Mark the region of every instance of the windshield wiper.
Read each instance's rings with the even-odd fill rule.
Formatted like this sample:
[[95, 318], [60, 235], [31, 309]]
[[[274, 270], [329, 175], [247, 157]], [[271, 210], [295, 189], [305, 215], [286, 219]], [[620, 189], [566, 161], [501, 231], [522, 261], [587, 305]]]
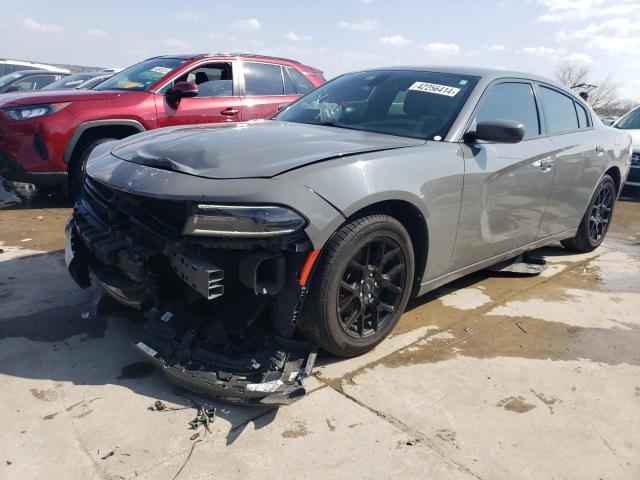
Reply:
[[334, 127], [346, 129], [360, 131], [366, 131], [359, 128], [354, 127], [345, 125], [346, 124], [341, 124], [334, 122], [321, 122], [317, 123], [313, 122], [309, 122], [309, 124]]

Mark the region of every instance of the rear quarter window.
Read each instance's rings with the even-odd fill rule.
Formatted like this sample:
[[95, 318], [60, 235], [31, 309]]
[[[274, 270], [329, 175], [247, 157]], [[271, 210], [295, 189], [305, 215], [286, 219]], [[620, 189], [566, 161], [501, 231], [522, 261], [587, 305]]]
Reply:
[[587, 128], [591, 126], [590, 122], [589, 117], [585, 108], [577, 102], [575, 102], [575, 105], [578, 116], [579, 126], [581, 128]]
[[290, 80], [294, 84], [296, 93], [301, 94], [305, 94], [314, 89], [313, 84], [301, 73], [295, 69], [290, 67], [286, 67], [285, 71]]
[[545, 114], [548, 129], [550, 134], [556, 134], [575, 130], [579, 128], [578, 118], [575, 106], [574, 100], [568, 96], [547, 87], [540, 86], [540, 94]]

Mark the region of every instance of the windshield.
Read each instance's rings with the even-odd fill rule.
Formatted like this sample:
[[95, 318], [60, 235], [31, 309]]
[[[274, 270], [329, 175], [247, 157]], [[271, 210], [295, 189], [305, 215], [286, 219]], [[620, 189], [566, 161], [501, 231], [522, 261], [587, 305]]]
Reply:
[[87, 79], [93, 78], [93, 74], [77, 74], [65, 77], [64, 77], [44, 87], [43, 89], [64, 89], [77, 88], [83, 84]]
[[106, 80], [95, 87], [94, 90], [127, 90], [140, 91], [146, 89], [186, 62], [185, 60], [170, 58], [154, 58], [140, 63], [128, 68]]
[[636, 108], [624, 116], [615, 126], [616, 128], [623, 129], [640, 129], [640, 108]]
[[372, 71], [344, 75], [320, 87], [298, 101], [275, 117], [279, 120], [300, 123], [327, 125], [358, 130], [423, 139], [441, 140], [445, 138], [450, 127], [477, 82], [476, 77], [430, 72], [408, 71]]

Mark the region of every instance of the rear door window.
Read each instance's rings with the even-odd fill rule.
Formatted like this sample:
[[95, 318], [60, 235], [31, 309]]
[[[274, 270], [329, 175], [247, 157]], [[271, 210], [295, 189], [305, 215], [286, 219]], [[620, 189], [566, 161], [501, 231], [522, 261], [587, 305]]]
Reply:
[[537, 107], [532, 85], [528, 83], [510, 82], [495, 84], [487, 91], [476, 114], [474, 125], [482, 121], [507, 120], [511, 120], [519, 122], [523, 124], [525, 129], [524, 139], [535, 137], [540, 135], [540, 125]]
[[36, 82], [35, 89], [41, 89], [46, 86], [61, 78], [59, 75], [38, 75], [36, 78]]
[[245, 85], [245, 91], [247, 96], [261, 96], [284, 95], [284, 89], [283, 76], [280, 65], [263, 63], [245, 62], [243, 66]]
[[572, 98], [557, 91], [543, 86], [540, 86], [540, 94], [544, 110], [548, 128], [550, 134], [556, 134], [575, 130], [579, 128], [578, 117], [576, 111], [575, 104]]

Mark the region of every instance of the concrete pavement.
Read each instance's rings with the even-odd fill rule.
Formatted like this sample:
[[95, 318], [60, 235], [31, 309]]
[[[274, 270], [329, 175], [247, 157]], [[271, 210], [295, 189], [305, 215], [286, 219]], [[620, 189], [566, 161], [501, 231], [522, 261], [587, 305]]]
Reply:
[[[414, 301], [393, 334], [374, 351], [357, 359], [339, 360], [322, 354], [310, 384], [312, 392], [295, 404], [278, 409], [217, 405], [218, 416], [210, 434], [201, 429], [196, 439], [187, 424], [196, 414], [160, 373], [146, 367], [128, 348], [143, 328], [138, 315], [117, 309], [104, 316], [85, 318], [98, 292], [78, 290], [66, 273], [62, 256], [64, 222], [70, 211], [63, 200], [48, 197], [0, 211], [0, 389], [2, 393], [0, 478], [166, 479], [181, 478], [287, 478], [619, 479], [640, 479], [640, 203], [619, 202], [610, 234], [604, 245], [591, 255], [572, 255], [556, 245], [542, 251], [550, 266], [539, 277], [515, 278], [478, 273]], [[148, 410], [157, 399], [182, 410], [159, 412]]]

